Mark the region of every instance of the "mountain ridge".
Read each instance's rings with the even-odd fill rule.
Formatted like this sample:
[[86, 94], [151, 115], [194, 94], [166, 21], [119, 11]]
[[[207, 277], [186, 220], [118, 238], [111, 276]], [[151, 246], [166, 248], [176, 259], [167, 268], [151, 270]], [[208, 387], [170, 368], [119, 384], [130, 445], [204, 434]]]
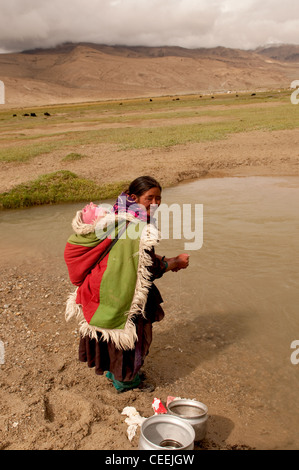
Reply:
[[0, 54], [0, 78], [6, 85], [7, 106], [18, 106], [65, 103], [141, 97], [189, 94], [286, 88], [290, 86], [292, 81], [299, 78], [299, 46], [288, 45], [263, 47], [253, 51], [221, 47], [189, 49], [176, 46], [155, 47], [133, 46], [113, 46], [90, 43], [65, 43], [54, 48], [29, 50], [18, 53]]

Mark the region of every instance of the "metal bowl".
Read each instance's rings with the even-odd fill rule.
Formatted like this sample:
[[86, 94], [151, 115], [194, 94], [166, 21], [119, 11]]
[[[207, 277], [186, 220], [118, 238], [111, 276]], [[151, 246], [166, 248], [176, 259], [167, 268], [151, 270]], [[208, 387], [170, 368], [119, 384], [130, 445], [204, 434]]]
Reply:
[[141, 427], [141, 433], [139, 441], [139, 450], [193, 450], [194, 448], [195, 433], [193, 427], [185, 421], [175, 416], [166, 414], [162, 415], [156, 415], [151, 417], [144, 421]]
[[208, 410], [207, 406], [200, 402], [194, 400], [184, 399], [180, 399], [172, 402], [168, 405], [168, 413], [173, 416], [177, 417], [183, 420], [192, 426], [195, 432], [195, 441], [199, 441], [203, 440], [206, 436], [207, 430], [208, 414]]

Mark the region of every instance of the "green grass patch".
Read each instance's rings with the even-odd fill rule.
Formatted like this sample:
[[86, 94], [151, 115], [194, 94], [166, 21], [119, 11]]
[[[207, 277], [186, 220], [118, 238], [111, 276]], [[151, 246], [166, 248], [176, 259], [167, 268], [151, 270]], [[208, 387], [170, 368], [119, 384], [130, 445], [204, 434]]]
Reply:
[[71, 162], [81, 160], [85, 158], [86, 158], [86, 156], [79, 153], [77, 153], [73, 152], [69, 154], [62, 159], [63, 162]]
[[104, 200], [116, 197], [124, 190], [127, 182], [122, 182], [113, 184], [99, 185], [92, 181], [86, 179], [80, 178], [74, 173], [67, 171], [59, 171], [57, 172], [41, 176], [37, 180], [21, 184], [17, 186], [8, 192], [0, 194], [0, 210], [26, 208], [34, 206], [75, 202], [79, 202], [95, 200]]
[[34, 144], [28, 145], [22, 145], [12, 146], [0, 148], [0, 161], [7, 162], [18, 162], [23, 163], [43, 154], [47, 154], [59, 148], [60, 144], [57, 142], [47, 142], [41, 143], [42, 142]]

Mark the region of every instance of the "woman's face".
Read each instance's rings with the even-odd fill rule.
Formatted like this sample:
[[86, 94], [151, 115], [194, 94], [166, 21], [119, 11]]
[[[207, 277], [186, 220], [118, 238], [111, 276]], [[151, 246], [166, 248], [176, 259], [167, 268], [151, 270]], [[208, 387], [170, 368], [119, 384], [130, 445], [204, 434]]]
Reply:
[[[135, 199], [136, 203], [137, 203], [145, 207], [146, 211], [149, 216], [153, 214], [158, 207], [160, 206], [161, 202], [161, 191], [159, 188], [155, 187], [156, 188], [152, 188], [144, 193], [140, 196], [138, 197], [133, 195], [132, 197]], [[152, 211], [150, 206], [154, 206], [156, 207], [152, 207]]]

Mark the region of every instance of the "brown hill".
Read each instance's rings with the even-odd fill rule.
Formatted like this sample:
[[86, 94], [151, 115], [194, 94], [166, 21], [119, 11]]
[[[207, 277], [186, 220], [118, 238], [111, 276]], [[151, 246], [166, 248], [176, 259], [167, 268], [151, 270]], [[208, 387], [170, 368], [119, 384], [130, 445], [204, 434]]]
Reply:
[[281, 45], [277, 46], [273, 45], [274, 46], [269, 46], [257, 49], [256, 52], [262, 56], [267, 57], [274, 60], [279, 62], [290, 63], [295, 63], [299, 64], [299, 45]]
[[0, 54], [0, 78], [6, 85], [6, 105], [11, 107], [22, 106], [90, 101], [108, 99], [119, 99], [156, 96], [267, 89], [288, 88], [293, 80], [299, 79], [299, 74], [294, 53], [291, 60], [285, 51], [272, 57], [270, 48], [253, 51], [245, 51], [220, 47], [212, 49], [186, 49], [178, 47], [138, 47], [108, 46], [83, 43], [85, 44], [65, 44], [53, 49], [39, 49], [18, 53]]

